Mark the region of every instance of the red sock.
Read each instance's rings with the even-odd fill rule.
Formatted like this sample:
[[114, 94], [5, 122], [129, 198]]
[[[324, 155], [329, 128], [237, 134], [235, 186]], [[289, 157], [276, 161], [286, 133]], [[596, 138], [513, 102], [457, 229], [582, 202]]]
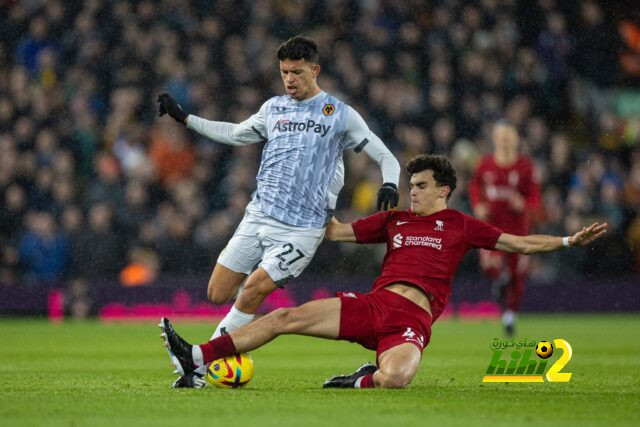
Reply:
[[211, 340], [204, 344], [199, 345], [200, 348], [203, 354], [203, 362], [206, 364], [218, 359], [236, 354], [236, 349], [230, 334], [226, 334]]
[[373, 374], [369, 374], [364, 376], [359, 379], [359, 385], [357, 380], [356, 384], [356, 388], [374, 388], [375, 386], [373, 379]]

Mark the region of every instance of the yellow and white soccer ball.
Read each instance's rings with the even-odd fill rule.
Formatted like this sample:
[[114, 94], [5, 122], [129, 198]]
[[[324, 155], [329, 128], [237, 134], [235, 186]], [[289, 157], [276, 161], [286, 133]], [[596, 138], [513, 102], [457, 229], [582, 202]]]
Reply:
[[236, 388], [241, 387], [250, 381], [253, 376], [254, 370], [254, 364], [251, 356], [247, 353], [243, 353], [213, 361], [208, 365], [205, 377], [208, 383], [220, 388]]
[[553, 347], [551, 343], [547, 341], [540, 341], [536, 346], [536, 353], [540, 358], [545, 359], [549, 358], [552, 355], [553, 351]]

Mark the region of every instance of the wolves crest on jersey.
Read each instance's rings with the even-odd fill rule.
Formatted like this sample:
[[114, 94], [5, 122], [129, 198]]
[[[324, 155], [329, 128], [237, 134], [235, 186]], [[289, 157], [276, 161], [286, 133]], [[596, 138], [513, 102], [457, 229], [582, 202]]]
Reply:
[[335, 109], [335, 106], [332, 104], [327, 104], [323, 107], [322, 111], [325, 116], [330, 116], [334, 113]]

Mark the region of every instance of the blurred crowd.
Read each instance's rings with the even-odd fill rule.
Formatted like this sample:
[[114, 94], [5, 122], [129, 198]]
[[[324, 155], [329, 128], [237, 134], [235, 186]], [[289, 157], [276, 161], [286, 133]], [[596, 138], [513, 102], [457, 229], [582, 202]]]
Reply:
[[[414, 154], [425, 152], [448, 154], [457, 168], [459, 183], [450, 206], [470, 213], [466, 185], [480, 156], [491, 151], [490, 126], [502, 116], [519, 127], [522, 151], [533, 158], [545, 208], [535, 227], [538, 232], [565, 235], [596, 219], [609, 222], [610, 233], [596, 251], [575, 251], [570, 255], [540, 257], [533, 266], [534, 277], [556, 281], [570, 271], [578, 277], [640, 273], [640, 115], [626, 115], [615, 105], [620, 96], [638, 97], [640, 73], [639, 11], [587, 1], [533, 0], [426, 1], [343, 0], [173, 1], [87, 0], [79, 3], [56, 0], [0, 1], [0, 284], [69, 282], [73, 292], [85, 292], [83, 283], [107, 278], [131, 285], [150, 282], [163, 275], [208, 275], [219, 253], [233, 233], [254, 188], [262, 146], [232, 148], [203, 139], [167, 117], [158, 118], [155, 99], [162, 90], [171, 93], [187, 111], [212, 120], [240, 122], [254, 113], [267, 98], [283, 93], [275, 52], [282, 40], [302, 32], [318, 41], [321, 53], [320, 87], [354, 106], [403, 164]], [[347, 179], [339, 200], [338, 218], [348, 220], [372, 213], [381, 177], [367, 156], [346, 154]], [[353, 248], [323, 244], [307, 273], [334, 271], [354, 273], [376, 268]], [[407, 176], [401, 176], [401, 208], [406, 208]]]

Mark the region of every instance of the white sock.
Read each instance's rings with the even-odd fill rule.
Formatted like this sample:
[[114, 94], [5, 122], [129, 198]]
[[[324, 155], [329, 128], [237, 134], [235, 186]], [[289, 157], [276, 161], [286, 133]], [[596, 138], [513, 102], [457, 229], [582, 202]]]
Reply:
[[222, 320], [217, 326], [215, 331], [211, 338], [212, 339], [216, 338], [222, 335], [223, 330], [228, 333], [237, 329], [251, 322], [254, 318], [255, 314], [244, 313], [237, 309], [234, 304], [229, 312]]
[[201, 349], [199, 345], [193, 345], [192, 348], [192, 355], [194, 363], [200, 367], [204, 365], [203, 354]]
[[357, 378], [354, 385], [354, 388], [361, 388], [361, 383], [364, 377], [365, 376], [360, 376], [362, 377]]
[[507, 309], [503, 312], [502, 317], [502, 322], [504, 326], [511, 325], [515, 323], [516, 319], [516, 315], [514, 311], [510, 309]]

